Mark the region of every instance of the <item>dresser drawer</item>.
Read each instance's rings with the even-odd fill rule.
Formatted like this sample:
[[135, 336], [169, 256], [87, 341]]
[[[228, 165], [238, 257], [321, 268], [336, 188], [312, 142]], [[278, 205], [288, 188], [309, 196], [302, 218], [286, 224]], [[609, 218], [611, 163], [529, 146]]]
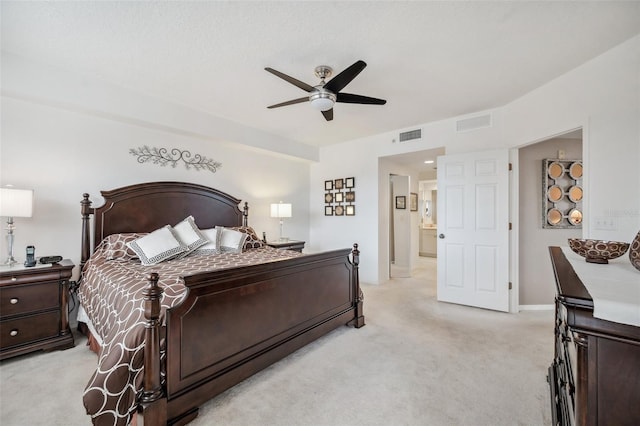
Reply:
[[0, 317], [4, 318], [15, 315], [37, 312], [58, 307], [60, 303], [60, 285], [58, 281], [26, 285], [7, 286], [0, 288]]
[[58, 336], [60, 331], [60, 314], [58, 310], [44, 313], [15, 319], [0, 321], [0, 348], [3, 349], [52, 337]]

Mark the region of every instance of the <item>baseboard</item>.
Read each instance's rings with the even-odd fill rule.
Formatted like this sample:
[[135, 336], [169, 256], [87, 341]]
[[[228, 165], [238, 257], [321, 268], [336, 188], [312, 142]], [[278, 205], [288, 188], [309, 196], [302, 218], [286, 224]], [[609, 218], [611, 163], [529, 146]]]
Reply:
[[554, 310], [554, 305], [550, 304], [551, 305], [519, 305], [519, 311], [527, 311], [525, 310], [534, 311], [539, 311]]

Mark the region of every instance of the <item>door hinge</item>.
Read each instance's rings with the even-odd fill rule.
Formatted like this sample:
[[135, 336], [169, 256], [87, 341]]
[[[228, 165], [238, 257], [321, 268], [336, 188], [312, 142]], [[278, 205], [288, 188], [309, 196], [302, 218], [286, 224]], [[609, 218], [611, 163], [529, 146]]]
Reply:
[[512, 223], [510, 222], [509, 221], [508, 230], [512, 230]]
[[508, 166], [508, 170], [511, 171], [512, 171], [512, 163], [509, 163]]
[[509, 282], [508, 285], [508, 289], [511, 290], [512, 288], [512, 282]]

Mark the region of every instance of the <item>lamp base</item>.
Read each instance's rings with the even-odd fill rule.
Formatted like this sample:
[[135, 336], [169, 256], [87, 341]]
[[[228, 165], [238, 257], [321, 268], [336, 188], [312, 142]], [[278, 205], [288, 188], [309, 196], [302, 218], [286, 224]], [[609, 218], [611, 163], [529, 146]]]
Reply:
[[7, 233], [6, 237], [8, 246], [8, 256], [3, 265], [8, 266], [12, 266], [18, 263], [15, 259], [13, 255], [14, 243], [14, 232], [15, 226], [13, 221], [13, 217], [7, 217]]
[[18, 263], [12, 256], [11, 256], [7, 258], [3, 264], [2, 262], [2, 266], [12, 266]]

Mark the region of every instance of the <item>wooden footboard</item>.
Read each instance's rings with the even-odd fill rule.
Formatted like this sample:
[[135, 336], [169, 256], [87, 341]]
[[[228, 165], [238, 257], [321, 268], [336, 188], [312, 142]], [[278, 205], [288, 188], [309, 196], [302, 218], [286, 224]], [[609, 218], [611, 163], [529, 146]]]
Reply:
[[145, 359], [145, 382], [141, 404], [146, 424], [185, 424], [197, 415], [198, 406], [227, 389], [341, 325], [363, 326], [362, 299], [358, 274], [359, 251], [356, 243], [353, 250], [345, 249], [310, 255], [283, 261], [188, 276], [184, 278], [190, 293], [181, 304], [167, 311], [166, 346], [166, 387], [160, 387], [160, 358], [158, 313], [160, 296], [157, 290], [157, 277], [150, 277], [146, 311], [148, 320]]

